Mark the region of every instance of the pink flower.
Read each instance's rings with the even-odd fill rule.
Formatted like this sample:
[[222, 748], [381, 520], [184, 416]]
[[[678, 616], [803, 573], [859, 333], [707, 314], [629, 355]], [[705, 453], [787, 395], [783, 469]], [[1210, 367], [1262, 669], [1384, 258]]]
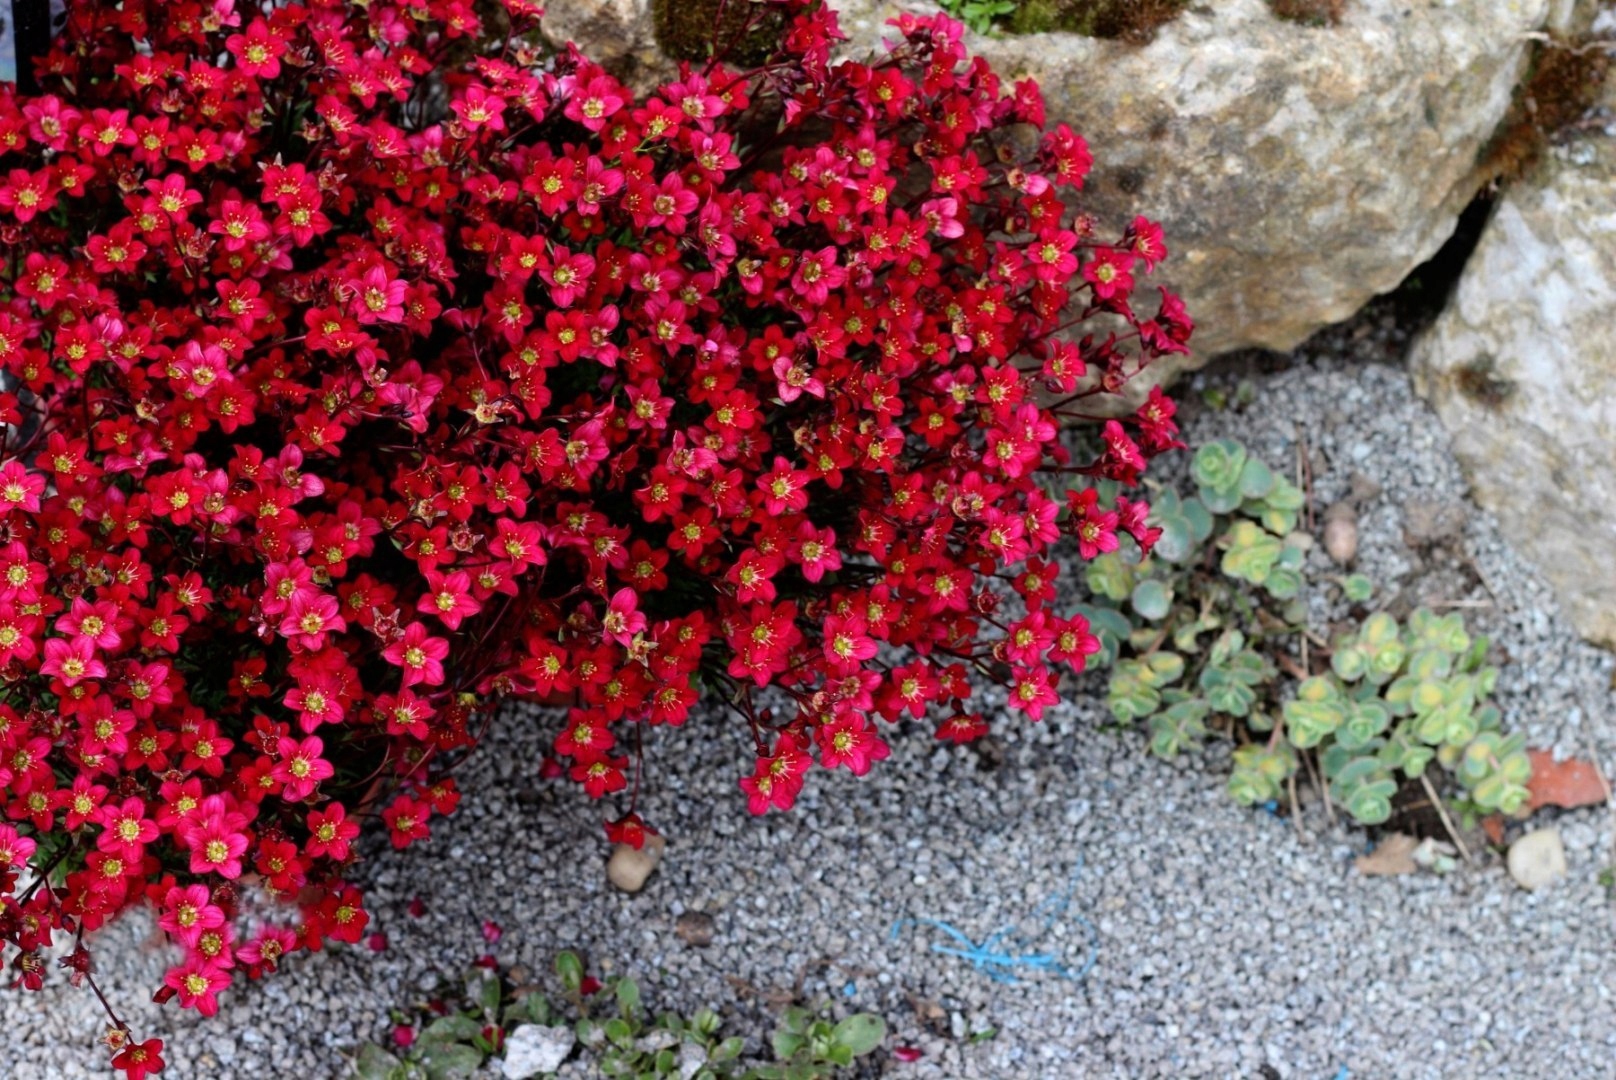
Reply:
[[400, 637], [383, 651], [383, 658], [402, 670], [404, 687], [408, 687], [423, 683], [430, 686], [441, 685], [445, 678], [442, 662], [449, 654], [449, 643], [444, 639], [430, 636], [422, 622], [411, 622]]
[[418, 611], [435, 615], [451, 630], [458, 630], [463, 620], [481, 609], [481, 605], [471, 596], [471, 577], [466, 571], [455, 571], [447, 575], [434, 570], [426, 572], [427, 589], [421, 597], [417, 607]]
[[248, 823], [247, 816], [227, 810], [221, 796], [210, 796], [204, 800], [198, 817], [182, 828], [182, 840], [190, 852], [190, 869], [193, 874], [214, 873], [231, 880], [238, 878], [242, 871], [241, 859], [250, 845], [244, 830]]
[[877, 642], [868, 635], [865, 619], [858, 614], [840, 615], [833, 614], [827, 617], [824, 627], [823, 650], [827, 660], [838, 673], [846, 673], [857, 670], [863, 662], [874, 657], [878, 650]]
[[276, 78], [280, 73], [281, 67], [279, 59], [285, 52], [285, 46], [270, 30], [263, 19], [254, 19], [245, 34], [233, 34], [226, 39], [226, 47], [236, 59], [238, 70], [247, 75], [267, 80]]
[[339, 606], [335, 597], [324, 593], [300, 593], [295, 595], [279, 627], [281, 634], [302, 648], [313, 651], [321, 648], [327, 633], [345, 630], [346, 623], [339, 613]]
[[837, 263], [837, 250], [833, 247], [825, 247], [816, 252], [806, 252], [798, 257], [791, 281], [792, 288], [809, 305], [815, 307], [822, 306], [828, 298], [830, 289], [840, 287], [846, 279], [846, 269]]
[[467, 129], [474, 131], [485, 128], [492, 132], [504, 131], [506, 127], [503, 115], [506, 103], [502, 97], [490, 93], [481, 85], [473, 84], [451, 104], [453, 109]]
[[20, 510], [33, 514], [40, 510], [40, 497], [46, 489], [46, 479], [44, 475], [30, 472], [20, 460], [13, 459], [0, 468], [0, 511]]
[[36, 842], [28, 837], [21, 836], [16, 828], [8, 824], [0, 824], [0, 867], [23, 866], [36, 850]]
[[350, 842], [358, 836], [360, 830], [357, 823], [346, 820], [346, 808], [340, 803], [331, 803], [324, 808], [310, 813], [307, 820], [310, 836], [306, 846], [307, 853], [314, 858], [327, 857], [336, 862], [344, 862], [348, 859]]
[[278, 760], [271, 771], [271, 776], [283, 785], [282, 797], [290, 802], [302, 801], [314, 792], [320, 782], [334, 775], [334, 767], [321, 756], [325, 745], [320, 738], [311, 735], [299, 741], [285, 736], [277, 741]]
[[191, 955], [185, 959], [180, 966], [171, 969], [165, 974], [164, 983], [178, 993], [180, 1003], [182, 1008], [195, 1008], [203, 1017], [213, 1017], [218, 1011], [217, 994], [229, 986], [231, 979], [228, 973], [210, 962]]
[[864, 776], [874, 763], [889, 757], [890, 748], [867, 724], [864, 718], [856, 714], [848, 714], [820, 727], [817, 733], [821, 763], [825, 768], [834, 768], [845, 765], [855, 776]]
[[643, 632], [647, 626], [646, 615], [637, 609], [637, 595], [633, 589], [623, 588], [614, 593], [602, 621], [602, 629], [607, 638], [622, 645], [631, 645], [635, 635]]
[[203, 884], [169, 888], [159, 907], [159, 926], [177, 942], [189, 949], [194, 947], [204, 932], [222, 927], [228, 922], [223, 910], [210, 902], [210, 891]]
[[99, 823], [104, 827], [97, 839], [97, 849], [121, 858], [127, 863], [137, 863], [144, 853], [145, 847], [157, 839], [159, 832], [156, 822], [147, 818], [144, 801], [137, 797], [128, 797], [119, 806], [103, 805], [99, 815]]
[[44, 659], [40, 669], [41, 673], [58, 678], [64, 686], [71, 688], [87, 680], [101, 679], [107, 675], [107, 669], [104, 663], [95, 656], [95, 646], [88, 640], [82, 637], [71, 640], [60, 638], [47, 639], [44, 646]]
[[1059, 699], [1050, 683], [1050, 675], [1047, 669], [1037, 668], [1015, 668], [1010, 688], [1009, 703], [1012, 708], [1025, 712], [1034, 720], [1041, 720], [1044, 710], [1048, 707], [1058, 703]]
[[836, 546], [836, 535], [833, 529], [816, 529], [811, 522], [803, 521], [798, 526], [791, 548], [792, 557], [799, 565], [803, 575], [808, 581], [816, 583], [821, 581], [827, 573], [840, 569], [842, 565], [841, 555]]
[[349, 306], [354, 316], [361, 324], [402, 322], [405, 313], [404, 304], [408, 286], [404, 280], [390, 278], [385, 268], [379, 265], [372, 265], [359, 278], [351, 280], [346, 284], [352, 296]]

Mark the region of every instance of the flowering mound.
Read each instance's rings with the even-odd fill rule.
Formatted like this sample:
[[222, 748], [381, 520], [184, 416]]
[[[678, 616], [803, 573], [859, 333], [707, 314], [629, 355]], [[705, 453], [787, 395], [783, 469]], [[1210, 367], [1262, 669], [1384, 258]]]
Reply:
[[[1052, 664], [1080, 667], [1097, 645], [1082, 618], [1057, 615], [1047, 550], [1065, 534], [1091, 559], [1127, 532], [1148, 548], [1145, 505], [1115, 493], [1175, 439], [1171, 405], [1155, 393], [1134, 415], [1106, 406], [1154, 356], [1184, 350], [1191, 323], [1165, 289], [1153, 319], [1130, 308], [1135, 276], [1164, 255], [1159, 229], [1140, 218], [1113, 244], [1061, 201], [1091, 163], [1083, 140], [1063, 126], [1046, 134], [1036, 85], [1003, 86], [945, 17], [901, 21], [899, 44], [877, 62], [829, 65], [834, 15], [790, 0], [782, 49], [758, 69], [694, 68], [641, 101], [577, 52], [539, 53], [534, 0], [507, 0], [495, 14], [460, 0], [309, 0], [261, 15], [223, 3], [75, 0], [34, 99], [0, 91], [3, 421], [0, 463], [0, 778], [8, 794], [0, 834], [0, 937], [23, 984], [40, 986], [43, 946], [67, 937], [76, 978], [92, 978], [81, 935], [143, 898], [184, 954], [159, 993], [210, 1014], [235, 974], [260, 975], [290, 951], [358, 939], [367, 919], [346, 875], [359, 820], [374, 804], [401, 847], [459, 799], [448, 770], [503, 695], [566, 696], [574, 705], [555, 748], [594, 797], [626, 787], [643, 725], [683, 723], [704, 687], [722, 691], [746, 723], [757, 766], [744, 783], [753, 811], [790, 806], [812, 761], [861, 773], [887, 754], [882, 725], [935, 711], [941, 737], [965, 741], [986, 729], [968, 705], [972, 672], [1007, 684], [1010, 704], [1035, 719], [1054, 698]], [[293, 901], [284, 918], [237, 938], [245, 888]], [[113, 1016], [116, 1063], [138, 1077], [158, 1058]], [[608, 830], [632, 842], [645, 828], [631, 810]]]

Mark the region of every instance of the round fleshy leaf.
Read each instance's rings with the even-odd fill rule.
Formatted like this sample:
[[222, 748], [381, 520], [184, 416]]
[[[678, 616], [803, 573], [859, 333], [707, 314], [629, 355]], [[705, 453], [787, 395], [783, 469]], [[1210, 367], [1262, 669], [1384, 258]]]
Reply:
[[1135, 586], [1131, 599], [1132, 608], [1144, 619], [1155, 621], [1165, 618], [1171, 609], [1172, 592], [1165, 584], [1157, 580], [1145, 580]]

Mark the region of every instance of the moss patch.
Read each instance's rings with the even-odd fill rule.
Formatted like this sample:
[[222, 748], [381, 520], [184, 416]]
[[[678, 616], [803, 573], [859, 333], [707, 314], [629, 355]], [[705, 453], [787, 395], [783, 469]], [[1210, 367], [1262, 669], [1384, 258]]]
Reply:
[[1551, 39], [1535, 44], [1527, 75], [1517, 92], [1511, 110], [1481, 154], [1480, 168], [1486, 181], [1506, 181], [1517, 178], [1539, 159], [1547, 146], [1586, 116], [1597, 101], [1613, 59], [1604, 49], [1584, 39]]
[[1011, 33], [1024, 34], [1052, 31], [1071, 32], [1093, 37], [1119, 39], [1139, 44], [1150, 42], [1159, 26], [1177, 17], [1189, 4], [1190, 0], [1025, 0], [1007, 20], [1006, 27]]
[[743, 67], [763, 63], [778, 45], [785, 25], [777, 10], [743, 0], [652, 0], [653, 29], [661, 52], [674, 60], [705, 61], [717, 51], [727, 63]]
[[1346, 0], [1269, 0], [1269, 5], [1276, 17], [1311, 27], [1324, 27], [1338, 25], [1346, 7]]

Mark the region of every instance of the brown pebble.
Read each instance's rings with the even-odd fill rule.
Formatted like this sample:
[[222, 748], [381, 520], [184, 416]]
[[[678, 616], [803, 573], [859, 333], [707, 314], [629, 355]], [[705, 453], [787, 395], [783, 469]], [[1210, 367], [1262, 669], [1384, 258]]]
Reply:
[[1351, 563], [1357, 554], [1359, 539], [1359, 531], [1355, 513], [1350, 504], [1337, 503], [1328, 510], [1322, 532], [1323, 545], [1330, 558], [1338, 565], [1345, 566]]
[[711, 915], [703, 912], [688, 911], [676, 918], [675, 931], [680, 939], [694, 947], [705, 947], [712, 942], [715, 930], [715, 921]]

